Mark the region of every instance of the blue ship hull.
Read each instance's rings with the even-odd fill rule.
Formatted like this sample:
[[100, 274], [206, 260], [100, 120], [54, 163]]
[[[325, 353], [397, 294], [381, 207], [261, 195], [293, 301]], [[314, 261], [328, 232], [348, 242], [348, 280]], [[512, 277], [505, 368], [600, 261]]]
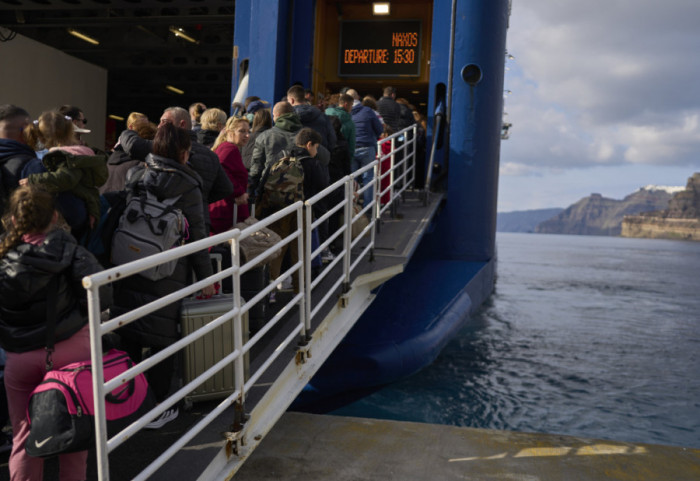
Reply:
[[[440, 135], [434, 156], [427, 167], [434, 173], [431, 188], [447, 193], [445, 201], [404, 272], [377, 288], [376, 299], [313, 379], [292, 407], [319, 410], [318, 403], [348, 391], [372, 389], [410, 375], [431, 363], [492, 291], [495, 273], [495, 238], [498, 177], [502, 121], [505, 42], [509, 13], [509, 0], [436, 0], [432, 2], [433, 16], [430, 58], [430, 92], [428, 104], [428, 146]], [[313, 45], [309, 20], [315, 17], [315, 5], [312, 1], [290, 2], [278, 0], [265, 5], [264, 13], [257, 3], [237, 2], [236, 45], [241, 46], [242, 55], [252, 58], [275, 58], [277, 62], [250, 64], [250, 83], [256, 85], [256, 96], [279, 99], [293, 80], [308, 80], [305, 84], [310, 85], [310, 72], [299, 68], [313, 58]], [[438, 120], [445, 125], [443, 134], [433, 131]], [[294, 44], [286, 58], [285, 38]]]

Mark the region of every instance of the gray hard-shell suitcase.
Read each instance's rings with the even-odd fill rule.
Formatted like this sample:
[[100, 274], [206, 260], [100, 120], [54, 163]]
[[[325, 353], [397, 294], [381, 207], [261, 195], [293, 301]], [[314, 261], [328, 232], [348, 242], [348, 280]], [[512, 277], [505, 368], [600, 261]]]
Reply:
[[[234, 351], [234, 319], [231, 319], [186, 347], [183, 352], [183, 378], [185, 384], [192, 380], [215, 364], [225, 356]], [[232, 294], [220, 294], [207, 299], [188, 298], [183, 300], [181, 311], [181, 325], [182, 335], [185, 336], [200, 328], [225, 313], [233, 309], [233, 299]], [[189, 394], [186, 400], [193, 402], [224, 398], [235, 390], [235, 384], [234, 380], [235, 372], [233, 362], [219, 371], [212, 377], [199, 386], [196, 390]], [[243, 344], [249, 339], [249, 331], [248, 312], [242, 315], [243, 333]], [[245, 378], [248, 379], [249, 354], [244, 355], [244, 364]], [[217, 262], [219, 271], [221, 269], [221, 260], [219, 256], [212, 255], [212, 259]], [[246, 302], [241, 298], [241, 306]]]

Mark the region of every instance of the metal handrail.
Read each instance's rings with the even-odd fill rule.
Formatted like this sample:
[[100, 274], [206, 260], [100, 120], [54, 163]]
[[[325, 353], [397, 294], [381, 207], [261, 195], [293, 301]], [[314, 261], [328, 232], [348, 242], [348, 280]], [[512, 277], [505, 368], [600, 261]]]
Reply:
[[[281, 345], [290, 347], [297, 338], [301, 346], [310, 337], [311, 321], [339, 287], [348, 292], [352, 273], [363, 259], [369, 255], [371, 260], [381, 213], [397, 200], [410, 184], [407, 180], [410, 173], [414, 171], [416, 127], [410, 127], [382, 140], [393, 142], [400, 135], [413, 131], [411, 142], [405, 142], [398, 150], [404, 154], [401, 162], [394, 164], [394, 151], [389, 153], [392, 157], [392, 167], [389, 172], [391, 199], [381, 211], [379, 203], [382, 193], [379, 188], [382, 155], [364, 167], [341, 179], [304, 202], [298, 202], [279, 211], [242, 230], [236, 228], [165, 252], [96, 273], [83, 279], [83, 286], [87, 290], [95, 413], [95, 424], [98, 480], [109, 481], [109, 454], [151, 421], [232, 362], [234, 366], [234, 391], [174, 444], [152, 462], [135, 480], [146, 479], [228, 407], [244, 401], [245, 394], [283, 351], [279, 348], [245, 381], [243, 356], [295, 307], [299, 307], [299, 321]], [[232, 309], [134, 366], [117, 378], [104, 382], [102, 336], [161, 308], [195, 293], [203, 288], [228, 277], [233, 279]], [[108, 439], [105, 412], [105, 395], [227, 322], [233, 322], [234, 350], [125, 429]], [[154, 301], [105, 322], [101, 322], [100, 287], [132, 276], [157, 265], [227, 242], [231, 244], [232, 266]], [[240, 276], [267, 259], [282, 245], [297, 241], [299, 260], [255, 296], [241, 304], [240, 293]], [[299, 274], [299, 285], [304, 287], [303, 292], [297, 293], [247, 342], [243, 342], [243, 315], [273, 290], [277, 284], [295, 273]], [[279, 244], [240, 265], [240, 241], [262, 228], [289, 215], [296, 215], [296, 229]], [[311, 260], [340, 238], [344, 248], [316, 280], [312, 279]], [[312, 230], [342, 210], [344, 221], [318, 246], [312, 249]], [[313, 219], [313, 206], [338, 190], [343, 189], [343, 200], [332, 206], [317, 219]], [[334, 266], [341, 266], [340, 272], [332, 281], [332, 288], [314, 303], [311, 293], [325, 277], [330, 276]], [[354, 197], [373, 187], [373, 201], [354, 214]], [[354, 191], [354, 185], [370, 168], [375, 170], [375, 183]], [[361, 216], [371, 213], [368, 225], [353, 240], [351, 227]], [[357, 253], [355, 249], [368, 233], [369, 241]], [[403, 169], [402, 175], [394, 176], [394, 169]]]

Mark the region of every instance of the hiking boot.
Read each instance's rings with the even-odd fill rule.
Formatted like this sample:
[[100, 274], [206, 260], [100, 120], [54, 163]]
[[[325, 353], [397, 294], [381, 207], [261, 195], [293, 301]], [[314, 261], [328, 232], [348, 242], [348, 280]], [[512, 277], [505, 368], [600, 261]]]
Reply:
[[153, 429], [151, 430], [159, 429], [168, 423], [172, 421], [178, 417], [179, 412], [178, 408], [174, 407], [163, 412], [160, 416], [155, 419], [150, 423], [144, 426], [144, 429]]

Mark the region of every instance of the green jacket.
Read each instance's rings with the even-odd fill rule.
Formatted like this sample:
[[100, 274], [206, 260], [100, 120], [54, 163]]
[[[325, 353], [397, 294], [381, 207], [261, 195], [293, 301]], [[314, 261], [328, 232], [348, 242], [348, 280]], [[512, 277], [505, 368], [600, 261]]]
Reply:
[[107, 180], [108, 176], [107, 157], [102, 155], [89, 156], [85, 155], [74, 155], [60, 150], [56, 150], [46, 154], [42, 161], [48, 172], [28, 175], [29, 184], [41, 184], [50, 192], [62, 192], [69, 191], [85, 202], [88, 214], [99, 221], [101, 213], [98, 187], [102, 186]]
[[347, 141], [351, 159], [353, 158], [355, 150], [356, 140], [356, 128], [351, 115], [341, 107], [330, 107], [326, 109], [325, 114], [331, 116], [337, 116], [341, 123], [341, 132]]

